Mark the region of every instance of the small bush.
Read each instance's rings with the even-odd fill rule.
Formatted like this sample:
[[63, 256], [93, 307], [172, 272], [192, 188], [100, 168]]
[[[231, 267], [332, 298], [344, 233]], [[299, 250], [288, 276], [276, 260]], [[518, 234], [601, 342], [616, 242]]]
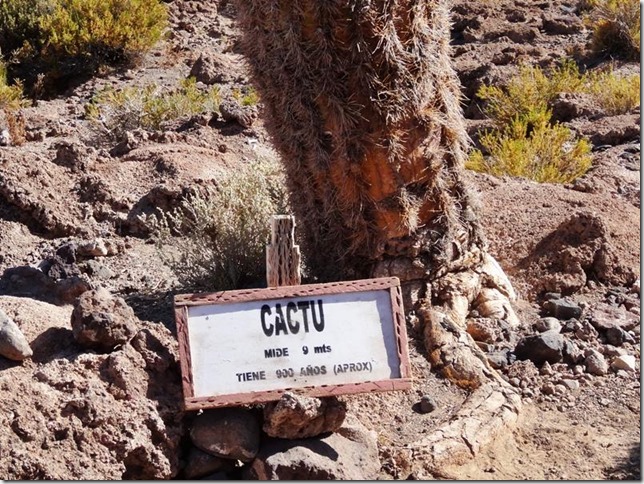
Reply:
[[488, 151], [490, 156], [486, 158], [480, 150], [474, 150], [465, 166], [473, 170], [492, 174], [497, 176], [506, 175], [528, 178], [540, 182], [567, 183], [584, 174], [591, 165], [591, 145], [586, 139], [574, 140], [570, 130], [561, 124], [550, 125], [551, 112], [545, 110], [536, 110], [524, 116], [516, 116], [506, 127], [487, 132], [480, 139], [481, 145]]
[[500, 127], [509, 123], [517, 116], [525, 116], [532, 112], [545, 110], [559, 93], [584, 93], [592, 95], [595, 101], [609, 114], [622, 114], [639, 105], [639, 91], [640, 79], [638, 75], [627, 77], [619, 77], [610, 69], [598, 72], [582, 73], [574, 61], [566, 60], [561, 66], [546, 73], [540, 67], [520, 66], [518, 75], [512, 78], [505, 88], [494, 86], [482, 86], [477, 93], [478, 97], [486, 101], [485, 112]]
[[157, 0], [58, 0], [52, 13], [44, 16], [39, 20], [45, 41], [43, 56], [58, 58], [69, 56], [74, 57], [87, 57], [101, 61], [120, 60], [138, 55], [152, 47], [160, 38], [167, 24], [167, 13], [164, 5]]
[[288, 213], [283, 173], [277, 161], [265, 159], [249, 164], [246, 168], [231, 174], [221, 181], [216, 189], [207, 190], [186, 198], [174, 211], [150, 217], [147, 221], [152, 229], [162, 256], [185, 286], [220, 290], [233, 289], [255, 284], [265, 280], [265, 245], [270, 237], [270, 216], [277, 214]]
[[233, 89], [232, 93], [232, 97], [239, 102], [242, 106], [254, 106], [258, 104], [260, 99], [258, 94], [253, 87], [249, 87], [243, 92], [238, 89]]
[[28, 104], [27, 100], [23, 96], [22, 84], [18, 83], [12, 85], [8, 85], [5, 65], [0, 60], [0, 111], [4, 116], [11, 140], [11, 144], [16, 145], [20, 145], [24, 143], [25, 139], [25, 126], [24, 119], [19, 110]]
[[476, 96], [487, 102], [485, 110], [486, 114], [501, 126], [511, 122], [517, 116], [523, 116], [533, 111], [546, 109], [548, 105], [559, 92], [578, 92], [583, 85], [583, 79], [579, 72], [578, 66], [572, 61], [565, 61], [562, 66], [551, 71], [548, 76], [540, 67], [526, 66], [520, 66], [518, 75], [512, 78], [505, 88], [494, 86], [482, 86]]
[[167, 9], [160, 0], [0, 0], [0, 50], [4, 56], [12, 61], [12, 77], [20, 77], [28, 80], [30, 85], [35, 82], [39, 74], [46, 74], [49, 81], [68, 79], [80, 74], [92, 74], [102, 66], [133, 60], [152, 47], [160, 38], [167, 24]]
[[219, 88], [215, 86], [204, 92], [199, 89], [194, 78], [189, 78], [181, 83], [178, 89], [168, 92], [162, 92], [154, 85], [126, 88], [122, 90], [107, 89], [95, 95], [85, 108], [87, 117], [102, 128], [109, 138], [118, 139], [122, 136], [124, 132], [138, 128], [153, 129], [161, 129], [164, 124], [182, 117], [208, 112], [217, 112], [220, 100]]
[[591, 47], [595, 52], [603, 54], [610, 54], [633, 60], [639, 59], [640, 53], [640, 0], [595, 0], [588, 16], [588, 21], [593, 29], [593, 34]]
[[0, 110], [5, 111], [14, 111], [22, 107], [27, 105], [27, 101], [24, 99], [22, 86], [19, 82], [9, 86], [7, 79], [7, 73], [5, 65], [0, 60]]
[[593, 95], [595, 100], [608, 115], [616, 115], [626, 113], [640, 105], [640, 75], [635, 75], [624, 77], [616, 76], [612, 70], [609, 70], [588, 76], [588, 81], [585, 85], [584, 90]]

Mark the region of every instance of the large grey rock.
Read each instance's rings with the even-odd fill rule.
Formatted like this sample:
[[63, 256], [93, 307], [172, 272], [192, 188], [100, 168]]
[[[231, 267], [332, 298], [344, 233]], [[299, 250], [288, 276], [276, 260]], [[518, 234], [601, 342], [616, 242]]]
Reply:
[[622, 346], [625, 342], [632, 343], [636, 343], [633, 337], [621, 328], [617, 327], [612, 327], [607, 329], [605, 333], [606, 341], [610, 344], [616, 346]]
[[324, 433], [336, 431], [343, 424], [346, 413], [346, 405], [335, 397], [323, 398], [314, 398], [296, 395], [286, 391], [279, 401], [267, 404], [264, 408], [264, 418], [263, 431], [271, 437], [290, 439], [313, 437]]
[[259, 423], [251, 412], [240, 408], [225, 408], [206, 411], [195, 418], [190, 433], [193, 444], [200, 449], [210, 454], [228, 459], [236, 459], [245, 462], [250, 462], [256, 455], [259, 449], [260, 431]]
[[585, 359], [586, 369], [588, 373], [599, 376], [606, 375], [608, 372], [609, 366], [602, 354], [597, 351], [592, 349], [588, 349], [585, 354], [586, 355]]
[[555, 330], [551, 330], [540, 334], [526, 337], [521, 340], [517, 345], [514, 352], [518, 360], [531, 360], [535, 365], [540, 366], [545, 362], [552, 363], [556, 363], [562, 360], [563, 356], [564, 342], [564, 337]]
[[553, 299], [544, 302], [543, 307], [548, 314], [560, 320], [566, 320], [580, 317], [582, 313], [582, 308], [575, 303], [562, 298], [560, 299]]
[[74, 337], [78, 343], [86, 347], [103, 351], [111, 351], [117, 346], [129, 342], [137, 331], [136, 317], [133, 311], [122, 298], [114, 297], [105, 289], [99, 289], [85, 292], [79, 298], [72, 313], [71, 322]]
[[322, 438], [294, 440], [270, 439], [264, 443], [261, 450], [252, 464], [245, 477], [252, 479], [271, 480], [376, 480], [380, 467], [377, 444], [377, 433], [367, 430], [354, 416], [348, 416], [343, 426], [336, 432]]
[[33, 355], [32, 349], [20, 329], [12, 319], [10, 318], [0, 309], [0, 355], [12, 360], [21, 361]]

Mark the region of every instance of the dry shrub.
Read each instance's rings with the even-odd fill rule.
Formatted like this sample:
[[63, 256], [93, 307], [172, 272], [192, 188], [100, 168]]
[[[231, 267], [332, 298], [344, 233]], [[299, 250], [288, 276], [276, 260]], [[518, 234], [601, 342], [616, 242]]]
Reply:
[[186, 116], [209, 112], [217, 112], [221, 98], [218, 86], [213, 86], [206, 91], [199, 90], [193, 77], [181, 82], [180, 86], [175, 90], [163, 92], [157, 86], [152, 84], [142, 87], [129, 87], [118, 91], [110, 88], [96, 94], [86, 106], [86, 116], [110, 139], [119, 139], [126, 132], [137, 128], [154, 129], [160, 129], [167, 123]]
[[640, 55], [640, 0], [594, 0], [586, 21], [593, 27], [593, 34], [591, 46], [596, 53], [613, 55], [631, 60], [638, 60]]
[[480, 150], [474, 150], [466, 164], [467, 168], [499, 176], [506, 175], [528, 178], [538, 182], [567, 183], [582, 175], [591, 167], [591, 144], [585, 139], [575, 140], [570, 130], [561, 124], [550, 125], [551, 112], [546, 110], [532, 112], [523, 116], [517, 116], [502, 129], [493, 130], [486, 133], [480, 139], [481, 144], [490, 155], [486, 158]]
[[150, 217], [146, 221], [152, 229], [162, 256], [175, 273], [182, 284], [187, 287], [222, 290], [261, 285], [265, 278], [265, 245], [270, 237], [270, 219], [271, 215], [288, 213], [283, 173], [279, 164], [274, 159], [261, 159], [229, 175], [220, 181], [216, 188], [198, 192], [184, 199], [175, 210]]

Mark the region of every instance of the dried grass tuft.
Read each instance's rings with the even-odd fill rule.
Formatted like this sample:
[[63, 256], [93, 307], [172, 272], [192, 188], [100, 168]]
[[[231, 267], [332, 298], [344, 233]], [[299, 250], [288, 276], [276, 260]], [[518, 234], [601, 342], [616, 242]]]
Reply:
[[197, 192], [183, 200], [178, 208], [169, 212], [162, 212], [144, 220], [152, 230], [162, 258], [172, 269], [184, 287], [208, 290], [222, 290], [246, 287], [261, 287], [265, 280], [265, 244], [270, 240], [270, 216], [277, 214], [287, 214], [288, 210], [282, 170], [278, 163], [271, 159], [260, 159], [219, 181], [216, 187]]

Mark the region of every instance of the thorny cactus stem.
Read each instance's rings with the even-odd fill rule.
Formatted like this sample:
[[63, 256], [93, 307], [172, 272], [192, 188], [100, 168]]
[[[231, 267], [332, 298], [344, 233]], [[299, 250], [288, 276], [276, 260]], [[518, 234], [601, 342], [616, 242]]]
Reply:
[[461, 110], [459, 83], [450, 62], [448, 8], [442, 0], [241, 0], [237, 2], [243, 34], [243, 47], [267, 113], [267, 127], [285, 163], [292, 205], [297, 218], [308, 268], [321, 280], [387, 276], [399, 276], [404, 290], [424, 320], [430, 360], [461, 385], [475, 387], [494, 373], [484, 361], [472, 355], [477, 349], [465, 331], [465, 318], [471, 307], [488, 305], [490, 295], [496, 315], [513, 314], [507, 300], [513, 294], [489, 282], [506, 278], [502, 274], [486, 275], [492, 264], [470, 199], [461, 177], [468, 143]]

